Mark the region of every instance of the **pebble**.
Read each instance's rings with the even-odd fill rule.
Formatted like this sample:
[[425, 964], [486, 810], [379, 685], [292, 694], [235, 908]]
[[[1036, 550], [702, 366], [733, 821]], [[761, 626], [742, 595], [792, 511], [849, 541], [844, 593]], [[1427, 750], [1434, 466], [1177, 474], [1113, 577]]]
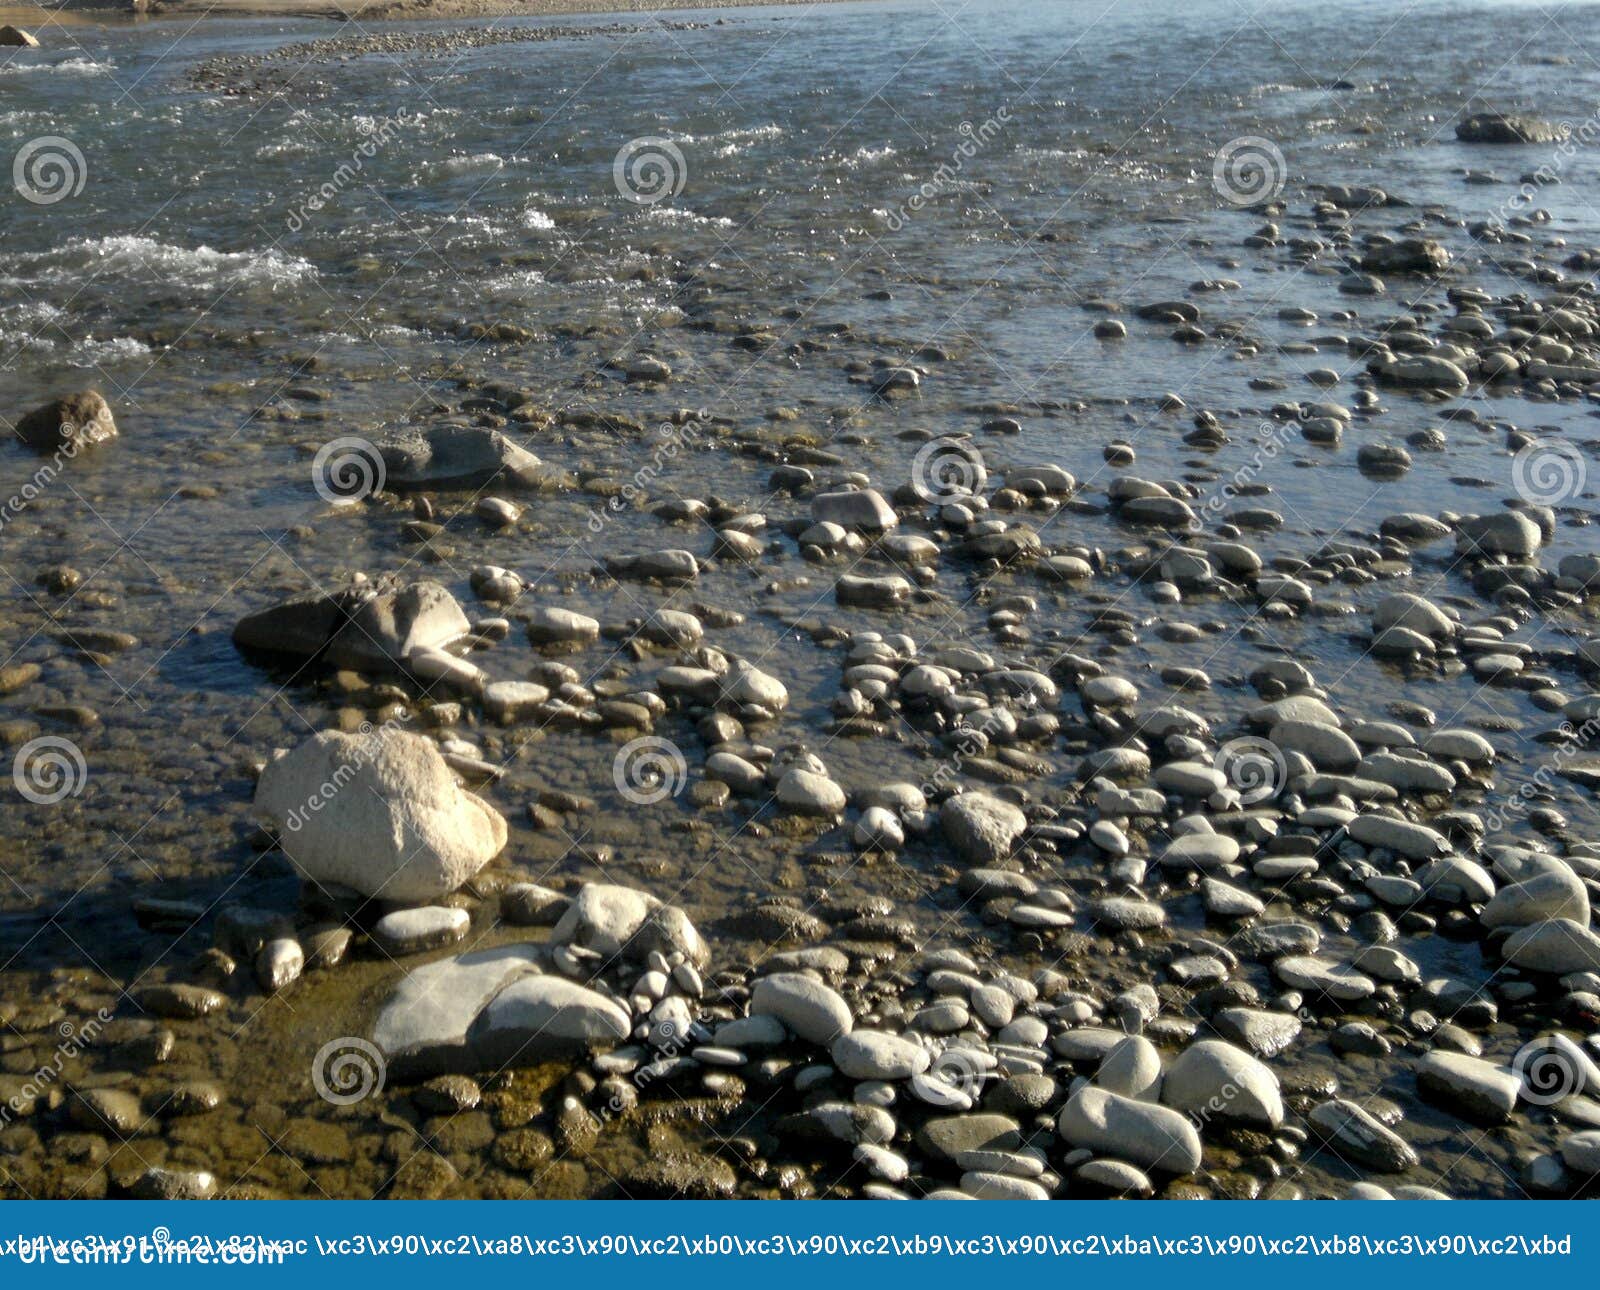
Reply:
[[751, 991], [751, 1013], [773, 1016], [798, 1037], [814, 1044], [826, 1046], [852, 1030], [853, 1018], [849, 1007], [838, 993], [820, 981], [799, 973], [785, 972], [759, 978]]
[[889, 1033], [862, 1029], [855, 1029], [833, 1040], [829, 1051], [835, 1066], [848, 1077], [859, 1080], [896, 1080], [907, 1079], [927, 1069], [931, 1059], [927, 1050], [920, 1045]]
[[374, 924], [371, 933], [374, 943], [385, 953], [398, 956], [420, 953], [457, 942], [465, 936], [470, 926], [470, 915], [466, 909], [436, 906], [401, 910], [386, 914]]
[[1200, 1137], [1186, 1117], [1169, 1108], [1128, 1098], [1088, 1085], [1071, 1096], [1058, 1119], [1058, 1133], [1069, 1146], [1086, 1148], [1144, 1168], [1181, 1175], [1197, 1172], [1202, 1160]]

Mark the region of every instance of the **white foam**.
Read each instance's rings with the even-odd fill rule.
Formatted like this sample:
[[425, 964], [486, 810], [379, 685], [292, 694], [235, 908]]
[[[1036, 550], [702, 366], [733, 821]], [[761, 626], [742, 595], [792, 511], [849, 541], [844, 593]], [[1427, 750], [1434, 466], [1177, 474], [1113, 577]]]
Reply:
[[67, 353], [67, 361], [77, 366], [98, 366], [123, 361], [130, 361], [147, 355], [151, 352], [149, 346], [131, 337], [118, 337], [99, 341], [87, 338], [74, 344]]
[[857, 169], [889, 159], [897, 155], [897, 150], [890, 144], [878, 148], [862, 147], [841, 159], [839, 164], [848, 169]]
[[724, 217], [712, 217], [704, 216], [684, 208], [665, 205], [656, 205], [648, 208], [647, 218], [668, 222], [692, 224], [702, 224], [714, 227], [731, 228], [735, 226], [734, 220]]
[[99, 62], [79, 56], [74, 56], [62, 61], [53, 63], [36, 63], [14, 62], [0, 69], [0, 75], [19, 75], [41, 73], [55, 73], [59, 75], [96, 76], [115, 70], [115, 63]]
[[686, 133], [670, 136], [673, 142], [695, 145], [717, 144], [728, 145], [737, 145], [759, 140], [782, 137], [785, 131], [775, 123], [762, 126], [745, 128], [738, 128], [706, 135], [697, 135]]
[[511, 165], [522, 164], [523, 159], [515, 157], [506, 158], [492, 152], [452, 156], [431, 164], [428, 168], [428, 173], [433, 176], [450, 178], [477, 173], [494, 173]]
[[317, 274], [310, 262], [273, 251], [221, 252], [206, 246], [187, 248], [140, 236], [116, 236], [101, 238], [72, 240], [49, 252], [17, 257], [10, 266], [19, 273], [8, 280], [17, 285], [81, 282], [85, 277], [140, 280], [151, 284], [202, 290], [241, 286], [281, 287], [313, 280]]
[[487, 285], [487, 289], [490, 294], [498, 296], [522, 296], [531, 289], [544, 284], [546, 280], [543, 274], [535, 270], [524, 270], [490, 280]]

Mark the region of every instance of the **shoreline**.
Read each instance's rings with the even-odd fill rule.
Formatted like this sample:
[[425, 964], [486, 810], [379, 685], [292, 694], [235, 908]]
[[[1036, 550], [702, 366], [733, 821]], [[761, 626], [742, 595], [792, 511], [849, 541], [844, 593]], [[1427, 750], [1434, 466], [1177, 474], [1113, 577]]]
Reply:
[[565, 16], [774, 7], [843, 3], [847, 0], [766, 0], [754, 6], [742, 0], [349, 0], [345, 3], [332, 3], [328, 0], [164, 0], [143, 13], [131, 12], [126, 3], [100, 3], [95, 0], [70, 0], [60, 7], [47, 9], [26, 4], [0, 4], [0, 25], [12, 24], [38, 35], [53, 26], [122, 25], [166, 18], [235, 18], [322, 19], [337, 22], [402, 21], [413, 22], [500, 18], [555, 18]]

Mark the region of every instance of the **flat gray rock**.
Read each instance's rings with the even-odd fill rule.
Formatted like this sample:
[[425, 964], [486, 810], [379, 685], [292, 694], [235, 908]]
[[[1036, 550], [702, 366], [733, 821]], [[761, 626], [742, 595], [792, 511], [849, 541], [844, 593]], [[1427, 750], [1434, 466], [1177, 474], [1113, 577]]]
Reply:
[[384, 952], [393, 955], [408, 955], [442, 947], [462, 940], [471, 925], [468, 910], [453, 907], [427, 906], [395, 911], [380, 918], [372, 928], [371, 934], [374, 941]]
[[1408, 1144], [1359, 1105], [1341, 1098], [1317, 1104], [1306, 1117], [1312, 1130], [1343, 1160], [1380, 1173], [1402, 1173], [1418, 1164], [1418, 1156]]
[[853, 1030], [836, 1039], [831, 1046], [830, 1055], [836, 1067], [850, 1079], [891, 1081], [906, 1079], [927, 1069], [931, 1060], [929, 1052], [922, 1045], [893, 1034], [871, 1030]]
[[1169, 1066], [1161, 1085], [1162, 1102], [1203, 1122], [1211, 1116], [1275, 1130], [1285, 1117], [1277, 1077], [1258, 1059], [1242, 1049], [1220, 1040], [1199, 1040], [1183, 1051]]
[[525, 489], [549, 488], [556, 482], [537, 457], [500, 432], [482, 427], [440, 426], [400, 437], [378, 446], [384, 465], [384, 487], [396, 491], [446, 487], [475, 488], [492, 484]]
[[468, 1032], [480, 1012], [501, 989], [519, 977], [537, 971], [538, 946], [512, 945], [470, 953], [413, 969], [404, 976], [378, 1015], [370, 1037], [393, 1066], [400, 1065], [429, 1073], [468, 1072], [473, 1064], [466, 1048]]
[[1435, 1050], [1425, 1055], [1417, 1068], [1418, 1087], [1425, 1097], [1477, 1122], [1495, 1124], [1509, 1120], [1514, 1112], [1522, 1085], [1520, 1078], [1513, 1072], [1484, 1060], [1458, 1053]]
[[568, 1056], [626, 1041], [632, 1027], [628, 1012], [612, 999], [564, 978], [552, 976], [527, 976], [516, 979], [501, 990], [480, 1014], [469, 1035], [469, 1044], [479, 1065], [489, 1068], [535, 1064], [555, 1057]]

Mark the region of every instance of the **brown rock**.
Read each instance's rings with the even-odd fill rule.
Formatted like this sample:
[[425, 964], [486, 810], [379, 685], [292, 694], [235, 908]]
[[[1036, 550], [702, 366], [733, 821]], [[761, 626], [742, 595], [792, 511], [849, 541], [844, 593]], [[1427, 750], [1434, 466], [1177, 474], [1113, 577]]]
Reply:
[[110, 407], [97, 391], [86, 390], [72, 394], [36, 409], [19, 420], [16, 425], [16, 433], [27, 446], [40, 453], [63, 452], [73, 456], [82, 448], [95, 445], [117, 437], [118, 432]]

